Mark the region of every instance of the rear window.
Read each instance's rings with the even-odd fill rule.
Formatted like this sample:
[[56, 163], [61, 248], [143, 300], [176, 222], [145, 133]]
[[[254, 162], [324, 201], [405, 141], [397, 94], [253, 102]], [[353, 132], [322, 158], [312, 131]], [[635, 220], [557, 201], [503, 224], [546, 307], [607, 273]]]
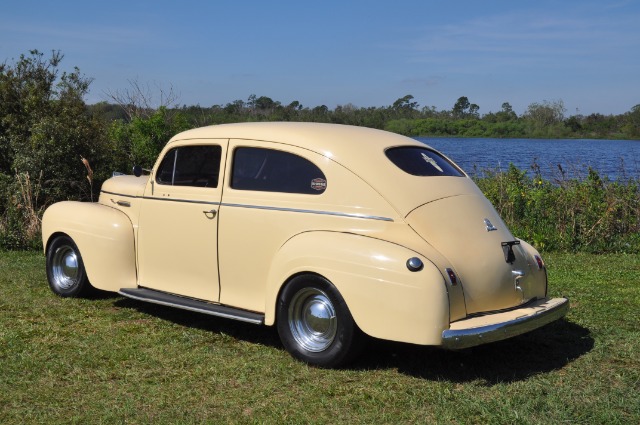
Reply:
[[464, 175], [458, 167], [436, 152], [427, 148], [408, 146], [410, 147], [399, 147], [387, 149], [385, 153], [388, 158], [398, 167], [407, 173], [417, 176], [445, 176], [464, 177]]

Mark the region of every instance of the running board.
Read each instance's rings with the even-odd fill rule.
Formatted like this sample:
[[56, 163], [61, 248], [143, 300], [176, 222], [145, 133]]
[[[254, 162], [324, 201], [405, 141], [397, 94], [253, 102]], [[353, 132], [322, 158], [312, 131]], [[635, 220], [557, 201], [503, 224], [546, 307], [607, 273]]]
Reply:
[[173, 307], [215, 316], [233, 319], [254, 324], [264, 324], [264, 315], [248, 311], [211, 303], [190, 298], [183, 297], [159, 291], [143, 288], [123, 288], [118, 291], [119, 294], [132, 299]]

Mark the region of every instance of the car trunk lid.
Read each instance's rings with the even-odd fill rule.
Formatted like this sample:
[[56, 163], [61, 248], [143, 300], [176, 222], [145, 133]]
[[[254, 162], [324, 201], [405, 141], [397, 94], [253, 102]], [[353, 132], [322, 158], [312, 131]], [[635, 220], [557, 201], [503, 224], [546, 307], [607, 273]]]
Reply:
[[533, 290], [528, 287], [529, 265], [525, 253], [491, 204], [474, 184], [466, 193], [462, 193], [428, 202], [410, 212], [406, 218], [409, 225], [424, 239], [444, 255], [451, 264], [463, 288], [467, 314], [505, 309], [520, 305], [533, 297]]

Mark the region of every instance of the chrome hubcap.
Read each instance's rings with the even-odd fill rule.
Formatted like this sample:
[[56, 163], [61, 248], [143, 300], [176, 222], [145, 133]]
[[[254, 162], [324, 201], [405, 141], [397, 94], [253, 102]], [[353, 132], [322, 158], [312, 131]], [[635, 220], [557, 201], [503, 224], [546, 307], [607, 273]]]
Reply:
[[53, 282], [59, 289], [67, 290], [77, 284], [79, 271], [78, 259], [75, 251], [70, 246], [62, 246], [55, 250], [52, 260], [52, 272]]
[[334, 340], [337, 332], [337, 320], [335, 310], [328, 296], [321, 290], [314, 288], [306, 288], [297, 292], [291, 301], [289, 308], [289, 325], [292, 335], [297, 343], [306, 350], [312, 352], [320, 352], [328, 348]]

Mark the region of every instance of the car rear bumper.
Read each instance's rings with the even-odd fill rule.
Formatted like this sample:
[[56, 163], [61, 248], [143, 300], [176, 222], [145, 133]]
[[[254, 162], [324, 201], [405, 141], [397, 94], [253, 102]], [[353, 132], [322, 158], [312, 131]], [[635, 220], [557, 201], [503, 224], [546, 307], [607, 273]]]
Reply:
[[569, 311], [569, 300], [565, 298], [555, 298], [553, 299], [542, 299], [519, 309], [460, 320], [451, 324], [450, 329], [443, 331], [442, 336], [442, 346], [447, 349], [461, 349], [488, 343], [505, 339], [531, 331], [561, 318]]

